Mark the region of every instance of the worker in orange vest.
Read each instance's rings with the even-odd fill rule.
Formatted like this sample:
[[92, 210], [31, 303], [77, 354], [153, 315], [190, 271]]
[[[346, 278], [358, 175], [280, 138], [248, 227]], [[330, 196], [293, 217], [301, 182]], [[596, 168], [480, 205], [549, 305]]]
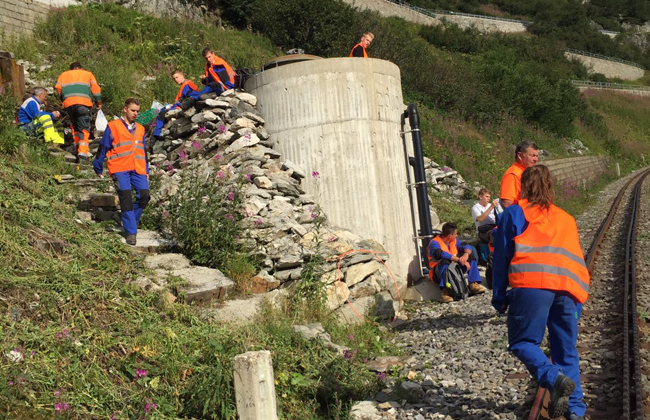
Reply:
[[353, 57], [368, 58], [367, 49], [370, 45], [374, 39], [374, 35], [371, 32], [367, 32], [362, 35], [358, 44], [356, 44], [350, 52], [349, 57]]
[[[149, 171], [146, 152], [145, 128], [135, 121], [140, 109], [140, 101], [135, 98], [128, 98], [125, 103], [122, 117], [109, 122], [100, 142], [100, 148], [93, 162], [94, 170], [98, 176], [103, 177], [103, 161], [106, 156], [109, 175], [112, 177], [119, 198], [122, 222], [126, 237], [126, 243], [135, 247], [137, 239], [137, 226], [143, 211], [150, 199], [148, 176]], [[135, 202], [133, 198], [132, 189], [135, 189], [136, 197]]]
[[450, 263], [457, 262], [463, 272], [468, 274], [469, 291], [472, 296], [486, 292], [486, 288], [481, 285], [481, 278], [478, 269], [477, 262], [478, 258], [476, 250], [470, 245], [462, 243], [458, 238], [458, 232], [456, 224], [448, 222], [443, 225], [441, 233], [432, 239], [428, 246], [429, 266], [429, 274], [430, 280], [438, 283], [441, 290], [441, 302], [448, 303], [454, 300], [445, 284], [445, 273]]
[[533, 166], [537, 163], [539, 156], [539, 148], [533, 141], [527, 140], [523, 140], [516, 146], [515, 153], [515, 162], [507, 169], [502, 178], [499, 199], [500, 197], [500, 203], [503, 209], [507, 208], [510, 204], [516, 204], [521, 195], [521, 175], [526, 168]]
[[[515, 204], [509, 206], [501, 216], [494, 237], [493, 291], [492, 306], [501, 313], [508, 312], [508, 330], [509, 350], [522, 361], [540, 386], [551, 391], [550, 418], [564, 417], [573, 420], [583, 420], [586, 408], [580, 383], [579, 356], [576, 347], [579, 319], [582, 306], [588, 297], [590, 280], [589, 272], [586, 268], [575, 221], [571, 216], [553, 204], [554, 196], [553, 182], [548, 168], [543, 165], [528, 167], [522, 174], [521, 199]], [[539, 347], [548, 328], [551, 360]]]
[[235, 73], [229, 64], [224, 60], [215, 54], [210, 47], [203, 48], [202, 55], [206, 61], [205, 68], [205, 72], [201, 77], [202, 83], [206, 86], [200, 91], [191, 93], [192, 98], [199, 99], [200, 95], [214, 92], [219, 95], [226, 90], [235, 88]]
[[165, 116], [168, 111], [175, 109], [187, 109], [194, 105], [195, 99], [190, 95], [198, 91], [198, 87], [191, 80], [186, 80], [184, 75], [179, 69], [172, 71], [172, 78], [180, 87], [175, 99], [175, 103], [164, 108], [159, 112], [153, 134], [154, 138], [160, 137], [162, 129], [165, 123]]
[[66, 111], [71, 120], [72, 131], [77, 153], [77, 162], [87, 160], [90, 156], [89, 146], [91, 122], [90, 111], [93, 106], [93, 98], [99, 110], [102, 106], [101, 89], [96, 80], [94, 75], [90, 71], [84, 70], [79, 62], [73, 62], [70, 66], [70, 70], [63, 72], [58, 78], [55, 88], [60, 96]]

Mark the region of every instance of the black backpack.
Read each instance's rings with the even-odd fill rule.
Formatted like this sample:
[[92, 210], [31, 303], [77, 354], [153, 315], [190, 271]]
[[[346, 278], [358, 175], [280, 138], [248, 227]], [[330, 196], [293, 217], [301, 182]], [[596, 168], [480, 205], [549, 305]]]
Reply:
[[468, 285], [465, 276], [460, 267], [456, 262], [451, 262], [445, 271], [445, 286], [454, 300], [459, 300], [467, 298], [469, 294]]
[[235, 71], [235, 88], [238, 89], [243, 90], [246, 82], [249, 78], [255, 74], [254, 70], [250, 68], [240, 68]]

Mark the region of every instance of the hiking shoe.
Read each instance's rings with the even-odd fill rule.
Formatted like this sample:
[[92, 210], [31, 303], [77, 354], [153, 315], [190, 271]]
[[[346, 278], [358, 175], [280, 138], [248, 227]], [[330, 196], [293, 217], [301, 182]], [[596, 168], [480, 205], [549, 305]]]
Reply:
[[447, 288], [443, 288], [442, 290], [441, 288], [441, 296], [440, 301], [443, 303], [449, 303], [454, 301], [454, 300]]
[[469, 289], [470, 295], [476, 295], [484, 293], [487, 289], [478, 282], [474, 282], [469, 284]]
[[137, 241], [137, 239], [136, 234], [127, 234], [126, 238], [126, 242], [128, 245], [135, 246]]
[[558, 376], [550, 393], [549, 414], [551, 419], [562, 417], [567, 412], [569, 397], [573, 392], [575, 388], [575, 384], [573, 380], [567, 376], [560, 373]]
[[564, 417], [568, 420], [583, 420], [585, 419], [584, 416], [580, 416], [574, 413], [571, 413], [568, 417]]

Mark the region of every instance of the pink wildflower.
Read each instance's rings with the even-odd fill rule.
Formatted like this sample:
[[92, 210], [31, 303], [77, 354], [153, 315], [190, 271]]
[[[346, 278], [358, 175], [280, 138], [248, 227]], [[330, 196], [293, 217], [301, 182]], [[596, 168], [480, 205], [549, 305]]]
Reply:
[[206, 131], [208, 129], [205, 127], [199, 127], [197, 131], [197, 133], [202, 133]]
[[215, 154], [214, 156], [214, 160], [219, 160], [223, 158], [224, 157], [220, 154]]
[[180, 150], [182, 151], [179, 151], [178, 155], [181, 160], [186, 161], [190, 158], [184, 150]]
[[261, 218], [257, 218], [254, 223], [258, 226], [261, 226], [263, 224], [263, 220]]
[[320, 177], [320, 173], [317, 171], [312, 171], [312, 177], [315, 179], [319, 179]]
[[232, 213], [229, 213], [224, 217], [228, 220], [233, 221], [234, 219], [234, 215], [233, 217]]
[[230, 201], [234, 201], [235, 197], [235, 193], [231, 191], [227, 194], [226, 199]]
[[[193, 141], [191, 144], [192, 147], [197, 150], [200, 150], [202, 146], [201, 147], [201, 143], [197, 141]], [[205, 131], [205, 128], [204, 129]]]
[[218, 179], [222, 179], [225, 175], [223, 171], [218, 171], [216, 174], [216, 175]]

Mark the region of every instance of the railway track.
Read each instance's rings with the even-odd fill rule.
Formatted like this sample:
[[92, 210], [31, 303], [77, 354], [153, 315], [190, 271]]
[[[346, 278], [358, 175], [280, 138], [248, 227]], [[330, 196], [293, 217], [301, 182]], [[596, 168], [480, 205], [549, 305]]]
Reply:
[[[648, 381], [643, 370], [641, 352], [650, 350], [650, 340], [642, 336], [643, 329], [650, 331], [650, 325], [639, 319], [637, 289], [637, 272], [636, 245], [642, 207], [643, 182], [650, 173], [648, 169], [628, 181], [614, 200], [606, 217], [600, 226], [585, 258], [586, 263], [591, 275], [590, 299], [585, 303], [579, 323], [578, 350], [580, 354], [581, 381], [588, 409], [585, 417], [592, 420], [642, 420], [645, 413], [650, 419], [650, 410], [644, 404], [643, 383]], [[549, 392], [539, 387], [528, 420], [549, 420], [548, 412]], [[641, 288], [641, 302], [647, 302], [650, 298], [650, 288], [646, 293]], [[650, 212], [644, 216], [650, 221]]]

